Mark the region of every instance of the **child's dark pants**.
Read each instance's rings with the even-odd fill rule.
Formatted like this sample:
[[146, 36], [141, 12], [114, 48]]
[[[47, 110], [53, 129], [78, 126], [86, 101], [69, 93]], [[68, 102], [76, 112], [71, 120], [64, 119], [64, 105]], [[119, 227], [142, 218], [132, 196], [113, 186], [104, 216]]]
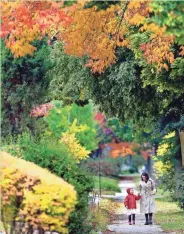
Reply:
[[[128, 216], [129, 220], [129, 224], [131, 224], [131, 220], [132, 220], [134, 225], [135, 223], [135, 214], [130, 215]], [[131, 217], [132, 215], [132, 219]]]

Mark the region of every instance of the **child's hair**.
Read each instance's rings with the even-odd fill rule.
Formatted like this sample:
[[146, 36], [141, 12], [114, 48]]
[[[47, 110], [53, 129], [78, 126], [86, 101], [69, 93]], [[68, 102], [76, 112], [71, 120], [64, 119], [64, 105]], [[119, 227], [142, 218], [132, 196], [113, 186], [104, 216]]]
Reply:
[[147, 172], [143, 172], [141, 175], [141, 180], [143, 181], [142, 175], [143, 176], [145, 176], [147, 181], [149, 180], [149, 176]]

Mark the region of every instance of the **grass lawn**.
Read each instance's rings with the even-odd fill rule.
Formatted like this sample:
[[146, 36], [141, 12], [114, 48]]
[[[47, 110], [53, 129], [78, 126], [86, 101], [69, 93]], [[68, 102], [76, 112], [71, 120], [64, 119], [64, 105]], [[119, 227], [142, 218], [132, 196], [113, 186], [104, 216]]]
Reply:
[[[119, 189], [118, 184], [119, 180], [117, 179], [106, 177], [101, 177], [101, 187], [102, 191], [107, 191], [106, 195], [107, 194], [112, 194], [112, 192], [116, 192], [120, 192], [120, 187]], [[98, 176], [94, 176], [94, 185], [95, 189], [99, 189], [99, 178]], [[109, 192], [110, 190], [111, 192]]]
[[167, 201], [163, 198], [161, 199], [156, 199], [157, 211], [155, 218], [156, 221], [165, 231], [170, 232], [175, 232], [178, 234], [184, 234], [184, 211], [183, 211], [178, 207], [176, 203]]

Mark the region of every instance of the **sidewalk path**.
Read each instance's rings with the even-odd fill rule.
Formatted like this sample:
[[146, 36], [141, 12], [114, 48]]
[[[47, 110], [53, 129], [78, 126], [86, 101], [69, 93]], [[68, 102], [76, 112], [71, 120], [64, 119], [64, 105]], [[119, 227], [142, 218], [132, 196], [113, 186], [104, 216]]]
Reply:
[[[136, 214], [136, 224], [134, 225], [130, 225], [128, 224], [128, 220], [124, 206], [123, 202], [124, 198], [126, 195], [127, 194], [126, 191], [127, 188], [134, 188], [136, 191], [136, 185], [130, 180], [125, 180], [127, 181], [120, 180], [119, 184], [120, 190], [121, 188], [121, 193], [119, 193], [119, 196], [121, 196], [121, 200], [117, 201], [120, 202], [122, 204], [121, 208], [118, 210], [117, 211], [114, 221], [109, 225], [107, 227], [108, 233], [117, 234], [138, 234], [136, 233], [145, 234], [166, 234], [161, 228], [160, 226], [156, 225], [154, 221], [153, 220], [153, 225], [144, 225], [145, 221], [144, 214]], [[140, 202], [138, 201], [137, 206], [138, 204], [138, 212], [139, 210]], [[172, 234], [176, 234], [174, 233], [169, 233]], [[117, 193], [116, 196], [118, 195]]]

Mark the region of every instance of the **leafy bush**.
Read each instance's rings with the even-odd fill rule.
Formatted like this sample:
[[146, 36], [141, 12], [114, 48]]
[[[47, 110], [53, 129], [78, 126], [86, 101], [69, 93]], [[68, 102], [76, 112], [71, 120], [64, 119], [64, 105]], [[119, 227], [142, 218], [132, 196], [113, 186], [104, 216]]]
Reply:
[[[87, 215], [88, 211], [88, 194], [92, 191], [93, 187], [93, 178], [89, 174], [84, 168], [79, 166], [73, 158], [72, 154], [64, 144], [58, 142], [55, 138], [49, 137], [44, 137], [40, 139], [35, 139], [28, 134], [24, 134], [19, 136], [17, 142], [18, 143], [16, 147], [22, 151], [22, 156], [25, 160], [33, 162], [38, 165], [49, 170], [65, 180], [74, 186], [77, 193], [77, 198], [78, 202], [74, 210], [71, 214], [69, 219], [68, 228], [70, 234], [88, 234], [91, 228], [89, 224]], [[10, 150], [14, 147], [9, 147]]]
[[[35, 164], [13, 157], [4, 151], [2, 154], [2, 179], [1, 181], [2, 205], [1, 209], [2, 213], [2, 220], [7, 233], [27, 233], [27, 231], [33, 231], [34, 229], [56, 231], [63, 233], [67, 233], [66, 225], [68, 221], [70, 213], [73, 210], [76, 203], [76, 193], [73, 187], [60, 178], [52, 174], [48, 171], [35, 165]], [[7, 227], [7, 223], [9, 223], [11, 227], [8, 232]]]
[[96, 231], [98, 234], [99, 232], [100, 231], [105, 231], [107, 226], [109, 222], [109, 220], [108, 213], [103, 211], [104, 210], [97, 208], [99, 207], [96, 207], [92, 209], [91, 212], [92, 219], [91, 219], [93, 230], [94, 233]]
[[114, 201], [105, 199], [100, 202], [99, 207], [92, 205], [90, 210], [91, 218], [92, 218], [91, 220], [93, 227], [93, 232], [90, 232], [90, 234], [92, 234], [96, 232], [99, 233], [100, 230], [102, 232], [106, 230], [107, 224], [111, 222], [114, 218], [115, 212], [120, 206], [120, 204]]
[[76, 104], [72, 104], [74, 105], [61, 107], [56, 107], [52, 109], [46, 119], [45, 119], [48, 125], [48, 133], [53, 136], [59, 139], [62, 137], [63, 133], [66, 133], [75, 134], [76, 138], [82, 146], [83, 146], [88, 150], [92, 150], [96, 149], [97, 145], [96, 132], [96, 123], [93, 118], [93, 116], [92, 105], [86, 105], [82, 107], [76, 105]]
[[169, 132], [163, 136], [160, 140], [157, 151], [157, 156], [153, 157], [154, 163], [154, 168], [161, 188], [170, 192], [171, 195], [173, 200], [178, 202], [179, 206], [183, 209], [184, 209], [184, 178], [183, 180], [184, 171], [177, 159], [177, 155], [181, 156], [181, 153], [180, 148], [178, 144], [176, 132], [172, 131], [173, 132]]
[[91, 175], [82, 167], [77, 167], [71, 171], [68, 176], [69, 177], [64, 177], [67, 181], [73, 185], [74, 185], [76, 192], [77, 190], [77, 195], [78, 203], [77, 203], [75, 211], [72, 212], [70, 216], [69, 223], [69, 233], [72, 234], [86, 234], [90, 233], [91, 227], [89, 220], [90, 217], [88, 216], [89, 212], [89, 194], [93, 189], [93, 179]]
[[62, 137], [60, 141], [60, 142], [65, 144], [68, 148], [72, 154], [74, 159], [78, 162], [83, 159], [89, 158], [88, 157], [90, 153], [90, 151], [85, 149], [85, 147], [81, 146], [74, 133], [73, 134], [67, 133], [63, 133]]
[[137, 169], [138, 168], [132, 167], [129, 169], [130, 174], [132, 174], [138, 172]]

